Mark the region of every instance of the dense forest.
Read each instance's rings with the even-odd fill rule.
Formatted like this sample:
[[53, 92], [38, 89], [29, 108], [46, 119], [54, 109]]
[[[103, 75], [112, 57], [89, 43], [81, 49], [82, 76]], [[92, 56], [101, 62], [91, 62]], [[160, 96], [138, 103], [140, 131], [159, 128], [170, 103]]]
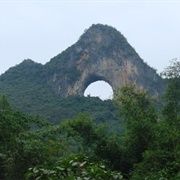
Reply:
[[[161, 97], [155, 98], [148, 95], [148, 92], [138, 90], [135, 85], [124, 87], [117, 91], [113, 100], [102, 101], [97, 98], [73, 96], [67, 98], [66, 102], [62, 100], [64, 109], [63, 111], [70, 115], [62, 121], [63, 115], [60, 122], [51, 122], [38, 115], [33, 115], [29, 113], [22, 112], [8, 102], [8, 96], [3, 95], [0, 100], [0, 179], [5, 180], [36, 180], [40, 179], [45, 180], [82, 180], [126, 179], [135, 180], [176, 180], [180, 179], [180, 62], [174, 59], [161, 75], [168, 80], [168, 84], [165, 94]], [[79, 110], [77, 115], [76, 110], [68, 109], [74, 103]], [[88, 113], [87, 109], [92, 110], [92, 113]], [[52, 109], [53, 112], [56, 117], [56, 111]]]

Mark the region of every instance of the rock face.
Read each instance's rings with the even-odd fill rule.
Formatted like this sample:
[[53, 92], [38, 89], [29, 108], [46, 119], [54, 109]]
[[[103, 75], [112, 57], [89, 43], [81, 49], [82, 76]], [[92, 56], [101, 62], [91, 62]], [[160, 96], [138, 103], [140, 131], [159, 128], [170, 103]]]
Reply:
[[60, 54], [52, 59], [51, 61], [44, 66], [44, 72], [45, 72], [48, 85], [51, 87], [55, 94], [62, 96], [74, 95], [75, 94], [83, 96], [85, 89], [92, 83], [99, 80], [103, 80], [111, 85], [111, 86], [114, 91], [118, 88], [134, 83], [140, 88], [149, 90], [151, 95], [157, 95], [161, 94], [164, 90], [165, 84], [164, 82], [154, 69], [151, 68], [145, 63], [143, 61], [135, 51], [129, 44], [124, 36], [119, 32], [115, 29], [106, 25], [96, 24], [98, 25], [93, 25], [87, 30], [84, 33], [76, 43]]

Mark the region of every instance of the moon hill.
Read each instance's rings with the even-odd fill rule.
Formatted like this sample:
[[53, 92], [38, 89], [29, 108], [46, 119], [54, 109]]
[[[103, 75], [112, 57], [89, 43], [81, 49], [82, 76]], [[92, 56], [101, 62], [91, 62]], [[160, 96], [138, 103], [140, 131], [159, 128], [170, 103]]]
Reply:
[[[161, 95], [165, 87], [165, 82], [156, 72], [153, 68], [149, 67], [140, 57], [122, 34], [114, 28], [106, 25], [97, 24], [93, 25], [82, 34], [77, 42], [58, 55], [52, 58], [49, 62], [44, 65], [35, 62], [29, 59], [25, 60], [21, 63], [10, 69], [0, 76], [0, 95], [5, 94], [12, 104], [22, 110], [29, 113], [38, 113], [48, 118], [47, 109], [51, 109], [52, 114], [57, 114], [58, 117], [64, 118], [63, 114], [68, 114], [66, 107], [71, 106], [67, 104], [67, 102], [62, 105], [63, 98], [67, 97], [67, 99], [73, 99], [74, 95], [80, 99], [77, 102], [82, 100], [80, 110], [78, 111], [83, 112], [82, 107], [83, 102], [87, 101], [83, 96], [86, 89], [90, 84], [99, 80], [102, 80], [108, 83], [114, 91], [118, 88], [131, 84], [136, 84], [141, 89], [145, 89], [149, 91], [151, 95], [156, 96]], [[90, 98], [85, 98], [90, 100]]]

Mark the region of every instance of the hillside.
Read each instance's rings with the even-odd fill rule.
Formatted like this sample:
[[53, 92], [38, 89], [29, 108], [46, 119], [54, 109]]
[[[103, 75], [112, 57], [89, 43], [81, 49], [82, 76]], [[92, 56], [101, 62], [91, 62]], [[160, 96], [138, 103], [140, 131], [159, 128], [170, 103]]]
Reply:
[[97, 24], [92, 26], [84, 32], [77, 42], [67, 49], [53, 58], [47, 63], [44, 65], [37, 63], [29, 59], [25, 60], [17, 66], [11, 68], [0, 76], [0, 95], [6, 94], [11, 104], [18, 109], [30, 114], [38, 114], [52, 122], [57, 123], [64, 119], [74, 118], [79, 113], [83, 112], [88, 113], [99, 122], [104, 121], [105, 117], [109, 119], [109, 121], [116, 121], [117, 119], [115, 114], [116, 110], [111, 101], [102, 101], [98, 98], [83, 97], [83, 94], [88, 85], [98, 80], [103, 80], [107, 82], [112, 86], [113, 90], [131, 83], [136, 83], [141, 88], [149, 90], [152, 95], [160, 95], [164, 90], [165, 84], [161, 77], [141, 59], [132, 46], [128, 43], [126, 38], [118, 31], [114, 28], [106, 25]]

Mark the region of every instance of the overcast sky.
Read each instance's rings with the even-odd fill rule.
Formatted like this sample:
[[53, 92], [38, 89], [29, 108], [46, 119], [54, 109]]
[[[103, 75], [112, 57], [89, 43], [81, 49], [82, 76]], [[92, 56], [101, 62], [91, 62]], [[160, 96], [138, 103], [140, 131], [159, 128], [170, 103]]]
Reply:
[[81, 1], [52, 1], [26, 1], [28, 0], [20, 1], [0, 1], [0, 75], [11, 67], [22, 62], [25, 59], [29, 58], [37, 62], [44, 64], [52, 58], [76, 42], [84, 31], [84, 30], [89, 28], [92, 24], [100, 23], [110, 25], [114, 27], [124, 35], [128, 41], [135, 49], [142, 59], [160, 72], [167, 66], [168, 66], [171, 59], [180, 57], [180, 1], [145, 1], [120, 1], [116, 0], [92, 1], [85, 0]]

